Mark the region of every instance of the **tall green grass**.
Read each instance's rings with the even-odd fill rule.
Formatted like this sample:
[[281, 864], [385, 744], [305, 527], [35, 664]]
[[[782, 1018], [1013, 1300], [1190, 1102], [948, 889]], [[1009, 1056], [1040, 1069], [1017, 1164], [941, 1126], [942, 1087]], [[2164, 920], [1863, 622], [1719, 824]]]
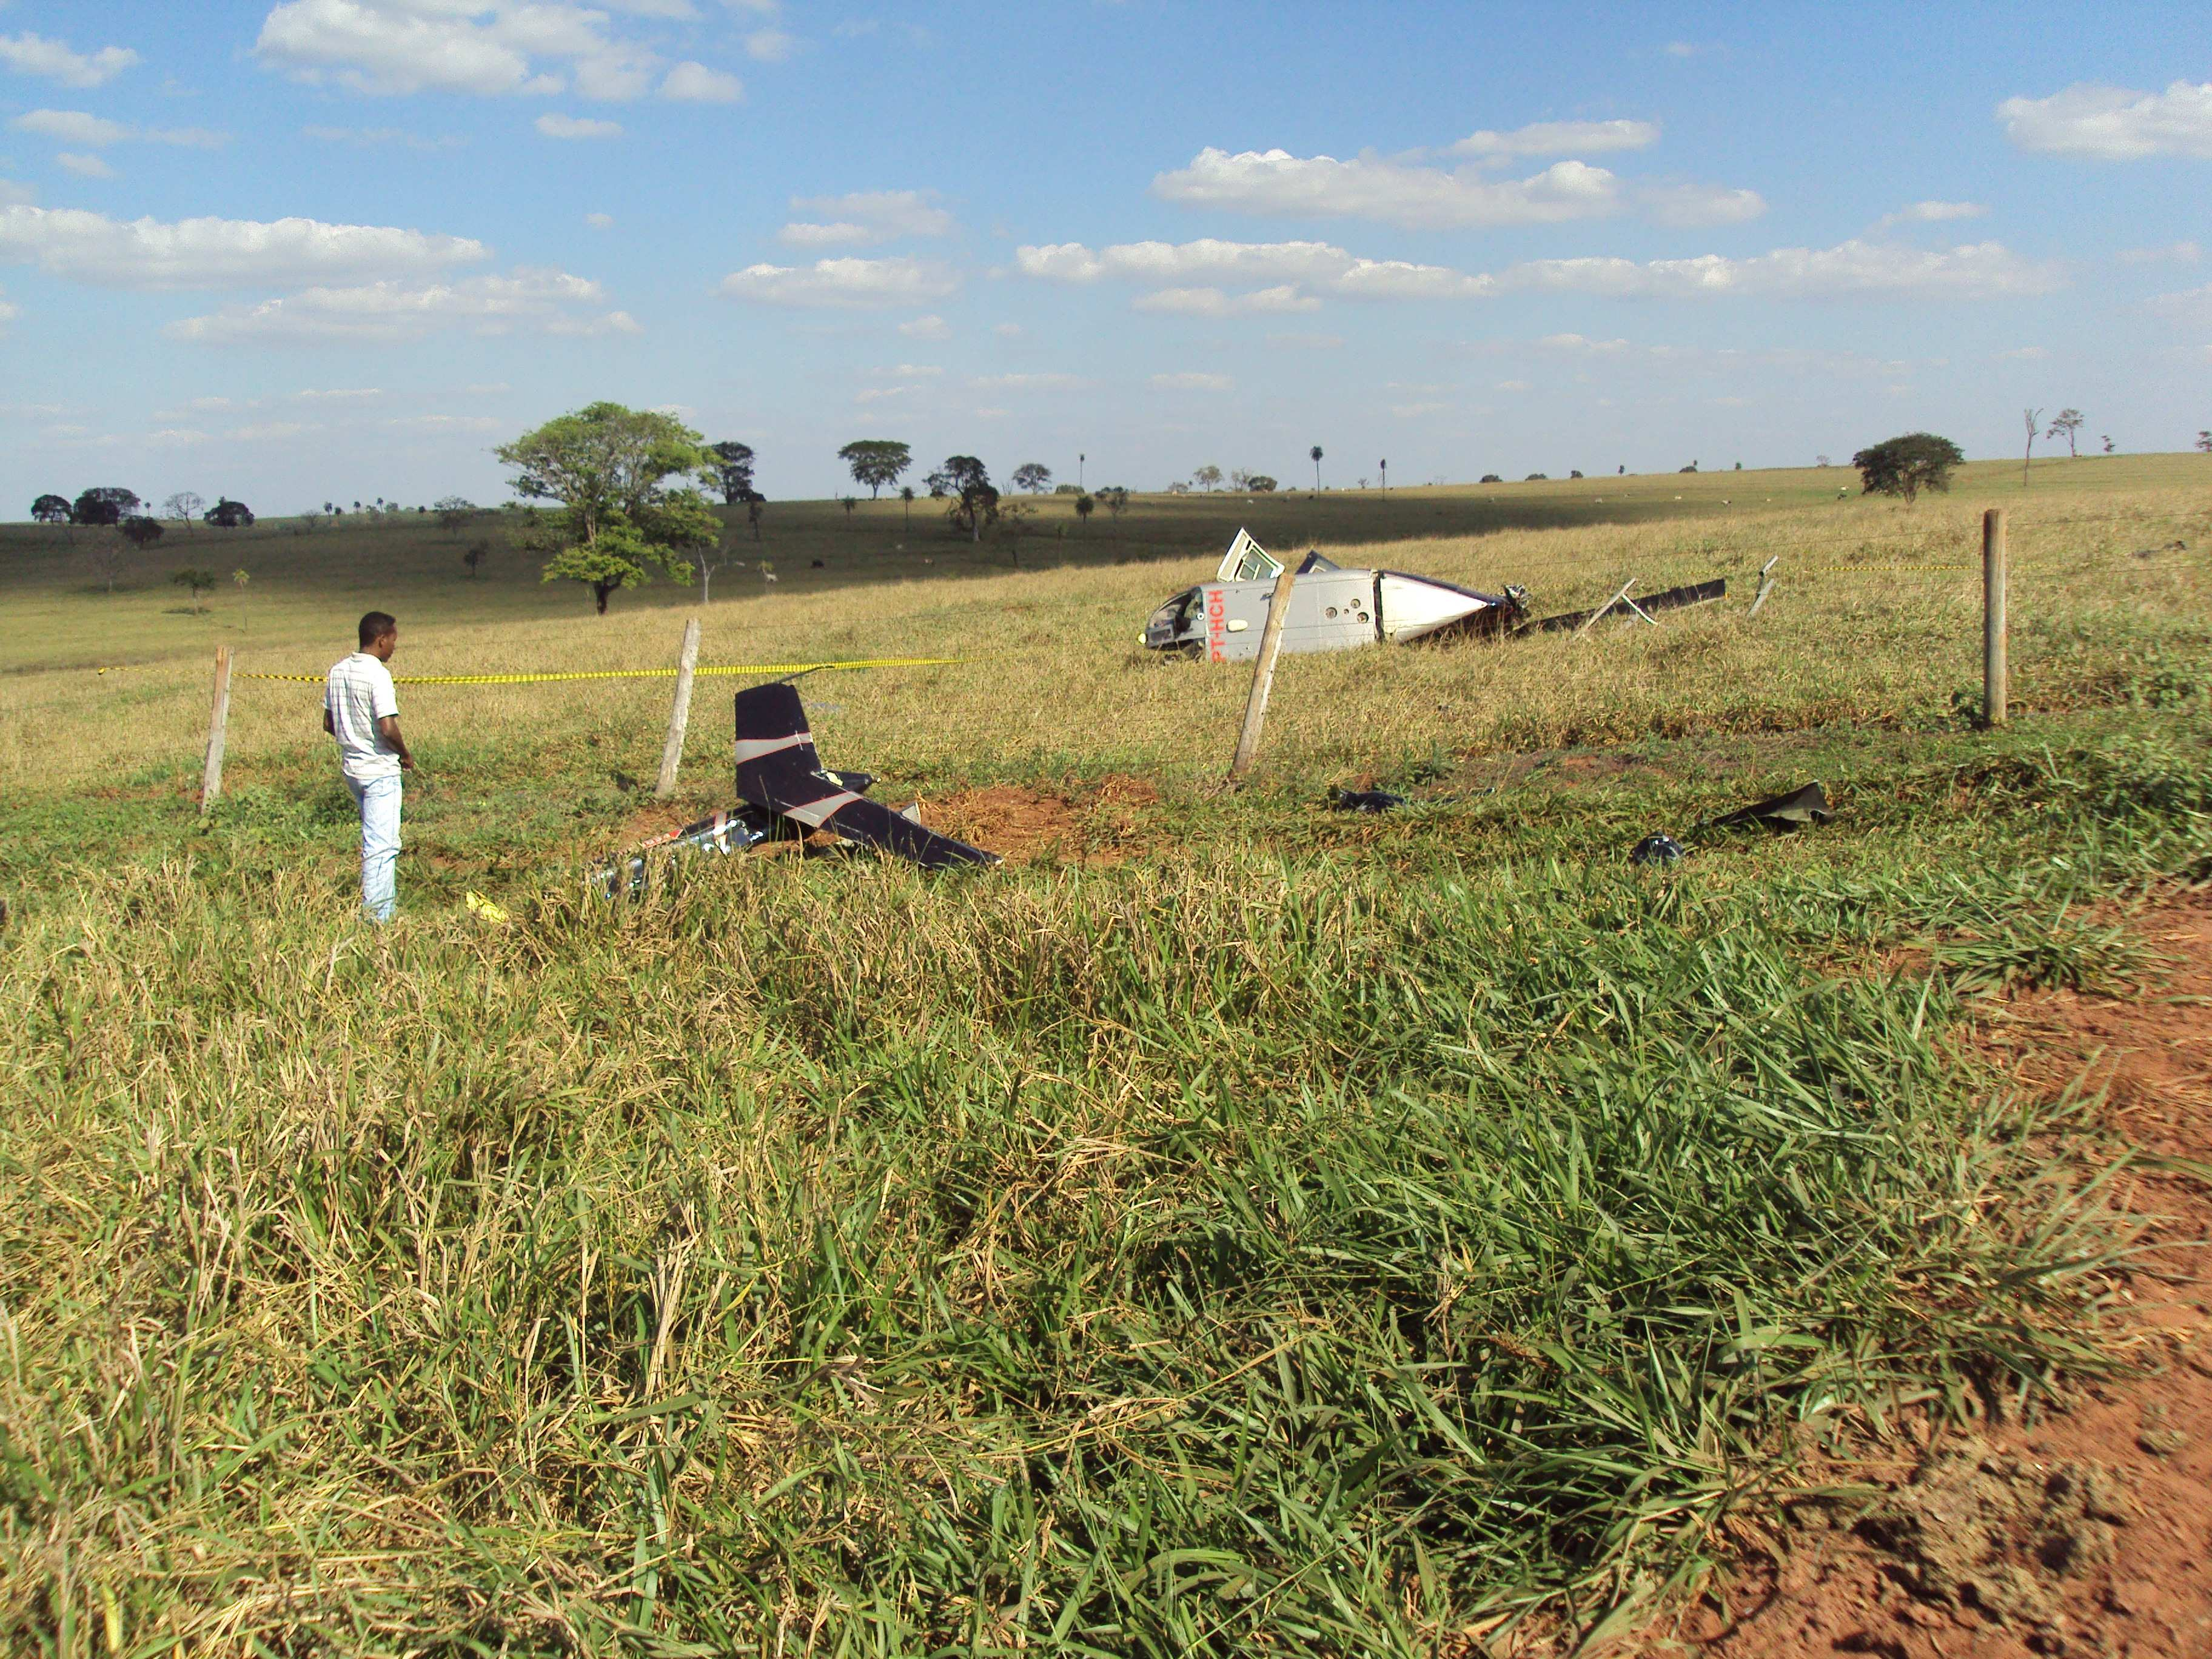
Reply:
[[842, 860], [722, 861], [629, 908], [550, 891], [501, 929], [447, 912], [375, 933], [338, 921], [343, 887], [272, 856], [252, 882], [209, 883], [187, 862], [81, 875], [19, 927], [0, 963], [0, 1637], [22, 1653], [1137, 1654], [1449, 1652], [1529, 1613], [1589, 1621], [1707, 1557], [1716, 1526], [1776, 1480], [1798, 1438], [1909, 1399], [2000, 1398], [2098, 1360], [2087, 1328], [2113, 1232], [2079, 1165], [2048, 1155], [2087, 1122], [1988, 1088], [1949, 1042], [1967, 994], [1952, 977], [1870, 970], [1874, 945], [1976, 921], [1983, 971], [2035, 955], [2060, 906], [2201, 848], [2212, 780], [2194, 740], [2008, 763], [1939, 836], [1899, 811], [1876, 858], [1697, 860], [1670, 876], [1528, 854], [1474, 864], [1203, 846], [1168, 864], [939, 880]]

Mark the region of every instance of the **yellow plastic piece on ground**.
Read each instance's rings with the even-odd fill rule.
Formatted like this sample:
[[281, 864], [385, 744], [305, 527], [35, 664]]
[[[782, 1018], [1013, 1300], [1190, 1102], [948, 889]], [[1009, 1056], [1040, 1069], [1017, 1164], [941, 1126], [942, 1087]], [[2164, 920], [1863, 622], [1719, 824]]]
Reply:
[[494, 925], [505, 925], [509, 920], [508, 913], [501, 906], [472, 890], [465, 892], [465, 905], [470, 911]]

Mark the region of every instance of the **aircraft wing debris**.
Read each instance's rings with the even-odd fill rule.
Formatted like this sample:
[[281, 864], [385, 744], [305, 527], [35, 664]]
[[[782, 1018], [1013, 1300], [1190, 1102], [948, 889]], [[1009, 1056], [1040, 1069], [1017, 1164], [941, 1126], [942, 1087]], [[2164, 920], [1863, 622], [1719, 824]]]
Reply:
[[772, 840], [802, 840], [809, 831], [823, 830], [851, 842], [907, 859], [925, 869], [1000, 862], [998, 855], [930, 830], [919, 822], [919, 802], [896, 812], [866, 797], [876, 779], [866, 772], [837, 770], [823, 767], [796, 688], [786, 680], [750, 688], [734, 697], [736, 792], [741, 803], [648, 841], [612, 866], [595, 872], [591, 884], [605, 896], [641, 893], [647, 884], [652, 856], [697, 853], [724, 854], [748, 851]]

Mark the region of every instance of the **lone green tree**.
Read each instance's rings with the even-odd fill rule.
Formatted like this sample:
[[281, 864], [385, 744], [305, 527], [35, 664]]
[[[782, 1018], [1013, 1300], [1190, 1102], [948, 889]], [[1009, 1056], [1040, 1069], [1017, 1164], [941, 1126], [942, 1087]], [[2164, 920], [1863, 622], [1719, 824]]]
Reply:
[[44, 524], [64, 524], [73, 522], [74, 515], [70, 501], [55, 494], [44, 494], [36, 498], [31, 507], [31, 516], [35, 521]]
[[871, 500], [878, 498], [881, 489], [896, 483], [912, 465], [910, 446], [899, 441], [863, 440], [849, 442], [837, 452], [838, 458], [846, 463], [855, 482], [871, 488]]
[[171, 578], [173, 583], [190, 590], [195, 611], [205, 609], [198, 603], [201, 593], [213, 590], [218, 580], [214, 573], [193, 566], [177, 570]]
[[1966, 459], [1957, 445], [1946, 438], [1923, 432], [1900, 435], [1857, 452], [1850, 464], [1862, 473], [1863, 494], [1879, 493], [1902, 496], [1910, 505], [1922, 489], [1948, 491], [1951, 471]]
[[2084, 422], [2084, 418], [2079, 409], [2065, 408], [2051, 420], [2045, 436], [2055, 439], [2063, 437], [2069, 444], [2069, 459], [2078, 459], [2077, 435]]
[[1051, 484], [1053, 475], [1050, 469], [1041, 462], [1027, 462], [1018, 466], [1010, 476], [1015, 487], [1031, 494], [1041, 494]]
[[694, 573], [684, 550], [714, 542], [720, 527], [702, 494], [684, 480], [717, 478], [717, 459], [697, 433], [672, 416], [603, 401], [553, 420], [494, 451], [499, 460], [516, 471], [511, 485], [519, 496], [560, 504], [542, 526], [525, 532], [524, 546], [549, 555], [541, 580], [575, 581], [592, 589], [598, 614], [605, 615], [611, 592], [642, 585], [656, 566], [675, 580], [688, 583]]
[[1323, 451], [1322, 447], [1316, 444], [1311, 447], [1310, 453], [1310, 458], [1314, 464], [1316, 471], [1316, 491], [1319, 492], [1321, 486], [1320, 464], [1323, 458]]
[[114, 526], [139, 511], [141, 501], [137, 493], [123, 487], [93, 487], [80, 493], [72, 507], [75, 523], [89, 526]]
[[149, 516], [135, 515], [125, 519], [118, 527], [118, 533], [142, 551], [161, 539], [165, 532], [162, 523]]
[[1000, 514], [1000, 491], [992, 484], [985, 464], [974, 456], [953, 455], [926, 480], [933, 497], [948, 499], [947, 519], [953, 531], [969, 532], [973, 541], [980, 542], [982, 527], [988, 523], [995, 523]]
[[723, 441], [708, 447], [712, 456], [710, 484], [723, 495], [726, 505], [733, 507], [750, 501], [755, 490], [756, 455], [752, 447], [738, 441]]

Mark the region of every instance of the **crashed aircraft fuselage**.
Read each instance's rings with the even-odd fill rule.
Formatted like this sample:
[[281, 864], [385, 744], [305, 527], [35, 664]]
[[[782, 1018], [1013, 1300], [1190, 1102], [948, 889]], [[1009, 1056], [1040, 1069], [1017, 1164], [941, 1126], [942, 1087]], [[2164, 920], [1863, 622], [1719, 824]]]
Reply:
[[[1295, 575], [1283, 625], [1280, 650], [1290, 653], [1338, 650], [1383, 642], [1403, 642], [1445, 634], [1495, 634], [1512, 627], [1523, 615], [1517, 592], [1487, 594], [1441, 580], [1388, 570], [1340, 568], [1317, 554], [1310, 554]], [[1255, 657], [1282, 565], [1240, 530], [1214, 578], [1173, 597], [1153, 614], [1141, 639], [1146, 647], [1222, 662]]]

